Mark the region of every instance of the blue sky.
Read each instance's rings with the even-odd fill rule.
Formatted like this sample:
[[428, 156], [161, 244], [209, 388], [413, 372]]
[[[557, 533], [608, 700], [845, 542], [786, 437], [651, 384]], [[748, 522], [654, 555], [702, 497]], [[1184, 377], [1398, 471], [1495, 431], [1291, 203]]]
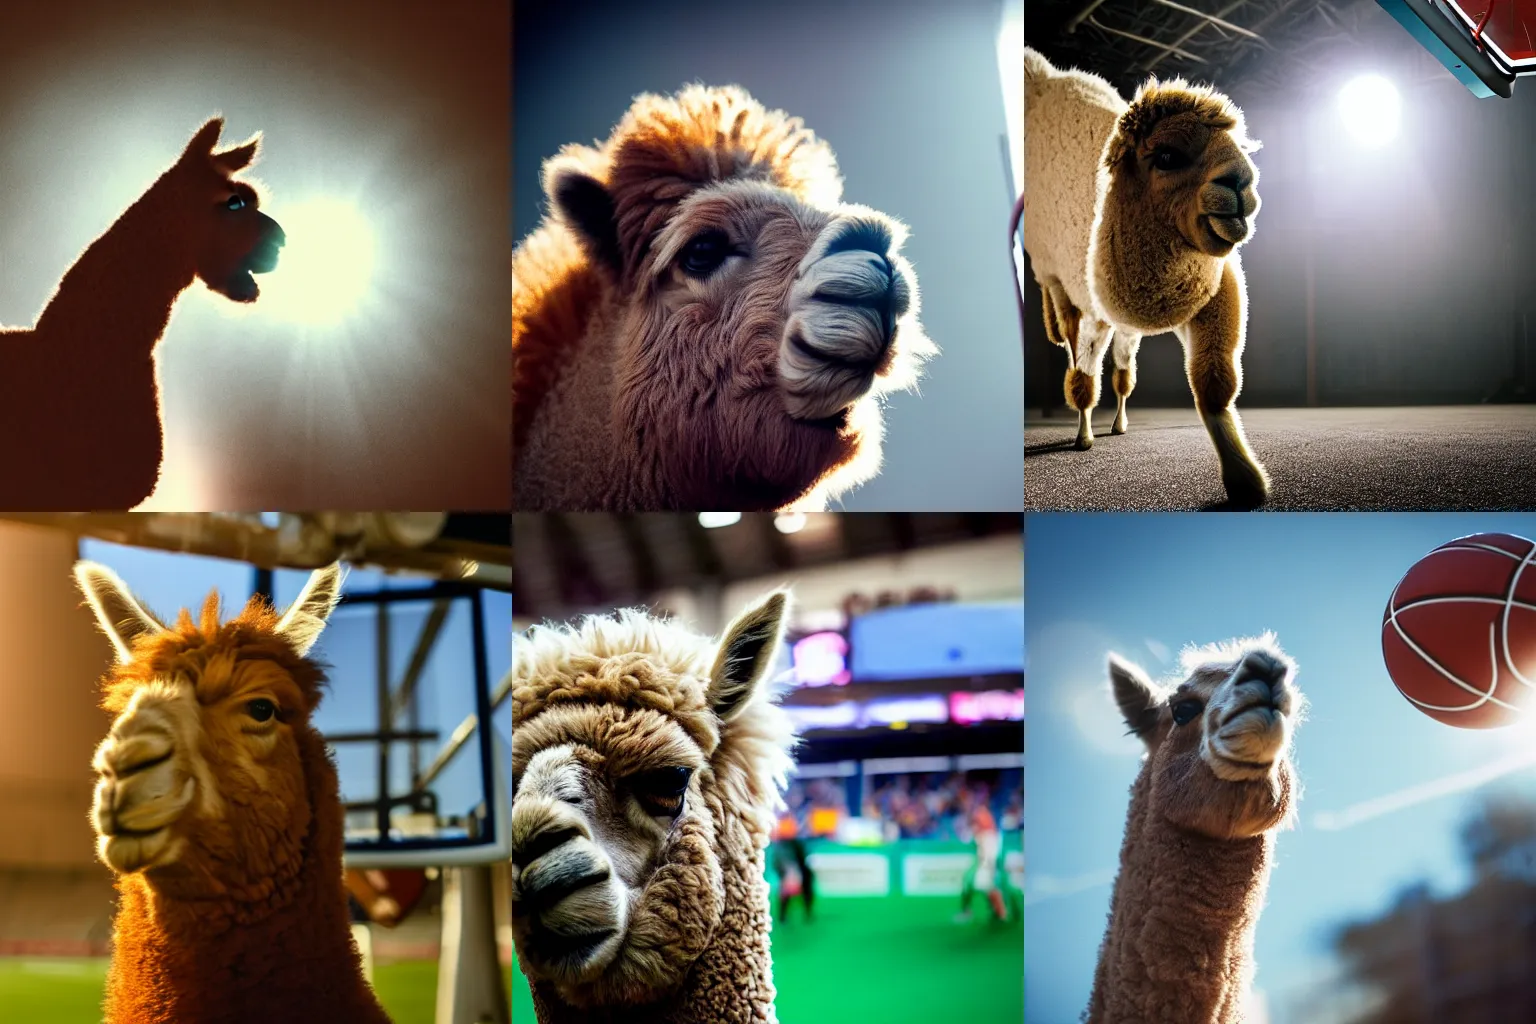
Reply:
[[[198, 609], [210, 588], [222, 593], [226, 619], [242, 606], [254, 589], [254, 568], [238, 562], [120, 546], [87, 539], [81, 542], [81, 555], [112, 567], [159, 618], [170, 621], [182, 606]], [[330, 665], [330, 687], [314, 720], [322, 732], [363, 731], [375, 727], [376, 656], [373, 608], [344, 606], [335, 612], [313, 653]], [[474, 709], [471, 625], [466, 602], [455, 602], [420, 680], [422, 728], [437, 728], [442, 740], [422, 744], [420, 764], [425, 767], [461, 720]], [[433, 785], [442, 813], [463, 813], [483, 799], [476, 744], [471, 741]], [[336, 748], [343, 799], [368, 799], [377, 795], [377, 748], [371, 744], [346, 744]], [[490, 684], [494, 688], [510, 668], [511, 595], [501, 592], [485, 591]], [[430, 604], [396, 605], [391, 618], [391, 679], [397, 685]], [[417, 587], [425, 583], [420, 577], [390, 577], [373, 570], [353, 569], [346, 578], [345, 590], [361, 592], [388, 587]], [[282, 607], [296, 598], [309, 573], [280, 569], [274, 577], [275, 600]], [[402, 745], [392, 763], [393, 791], [398, 793], [408, 785], [410, 767]], [[509, 701], [495, 717], [496, 729], [510, 747], [511, 711]]]
[[[1141, 746], [1125, 732], [1109, 695], [1104, 658], [1112, 650], [1143, 665], [1156, 678], [1175, 672], [1181, 647], [1271, 631], [1299, 664], [1298, 683], [1313, 707], [1297, 734], [1296, 757], [1304, 787], [1298, 828], [1280, 835], [1268, 903], [1257, 930], [1258, 983], [1275, 1022], [1295, 1020], [1286, 1010], [1338, 967], [1328, 941], [1339, 923], [1384, 912], [1401, 888], [1422, 878], [1443, 894], [1467, 883], [1457, 844], [1458, 827], [1481, 796], [1494, 789], [1515, 790], [1536, 800], [1536, 770], [1511, 770], [1480, 786], [1456, 787], [1457, 776], [1505, 762], [1536, 746], [1536, 728], [1525, 725], [1486, 731], [1452, 729], [1423, 715], [1398, 694], [1382, 666], [1381, 619], [1393, 586], [1412, 563], [1437, 545], [1472, 532], [1503, 532], [1536, 537], [1536, 515], [1362, 514], [1029, 515], [1026, 528], [1027, 753], [1026, 758], [1026, 1013], [1032, 1024], [1076, 1022], [1087, 1000], [1106, 917], [1131, 782], [1138, 769]], [[1383, 812], [1369, 802], [1396, 795], [1406, 807]], [[1432, 797], [1414, 788], [1438, 784], [1456, 791]], [[1343, 812], [1358, 820], [1337, 828]]]

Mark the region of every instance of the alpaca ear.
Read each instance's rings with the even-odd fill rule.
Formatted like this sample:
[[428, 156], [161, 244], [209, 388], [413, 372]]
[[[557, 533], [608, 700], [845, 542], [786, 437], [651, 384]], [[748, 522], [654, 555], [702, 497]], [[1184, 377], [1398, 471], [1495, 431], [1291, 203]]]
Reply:
[[213, 147], [218, 142], [224, 124], [222, 117], [214, 117], [202, 126], [189, 142], [180, 158], [183, 162], [211, 156]]
[[775, 591], [751, 608], [739, 615], [726, 631], [711, 671], [707, 697], [714, 713], [723, 721], [728, 721], [748, 706], [765, 679], [782, 636], [784, 620], [788, 603], [788, 594], [784, 591]]
[[1110, 654], [1108, 664], [1110, 678], [1116, 701], [1126, 724], [1130, 730], [1144, 740], [1148, 739], [1157, 723], [1158, 713], [1165, 696], [1140, 667], [1114, 654]]
[[340, 598], [344, 572], [338, 562], [313, 572], [297, 599], [283, 614], [277, 626], [277, 633], [287, 639], [301, 656], [306, 655], [314, 645]]
[[258, 132], [245, 142], [234, 148], [212, 155], [212, 161], [216, 167], [230, 174], [237, 172], [253, 163], [258, 153], [262, 134]]
[[594, 262], [607, 266], [616, 274], [622, 271], [622, 266], [613, 199], [603, 184], [584, 170], [575, 158], [562, 156], [551, 159], [544, 168], [545, 187], [553, 208], [561, 220], [576, 233]]
[[138, 602], [122, 579], [106, 566], [82, 559], [75, 564], [73, 572], [76, 582], [93, 611], [102, 630], [113, 644], [120, 663], [132, 661], [132, 644], [138, 637], [165, 632], [165, 627]]

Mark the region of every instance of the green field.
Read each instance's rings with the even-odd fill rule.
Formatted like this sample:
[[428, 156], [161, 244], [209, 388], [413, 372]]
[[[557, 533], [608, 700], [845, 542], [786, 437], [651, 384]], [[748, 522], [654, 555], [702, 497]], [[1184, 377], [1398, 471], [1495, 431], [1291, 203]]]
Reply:
[[[816, 921], [805, 924], [798, 902], [791, 907], [789, 924], [775, 922], [773, 933], [774, 964], [778, 1017], [786, 1024], [831, 1024], [857, 1020], [879, 1021], [883, 1024], [937, 1024], [954, 1021], [970, 1024], [1015, 1024], [1023, 1018], [1023, 932], [1018, 919], [1002, 924], [990, 921], [984, 898], [976, 897], [972, 924], [953, 923], [959, 900], [951, 897], [824, 898], [818, 901]], [[513, 970], [513, 1021], [533, 1021], [531, 998], [521, 971]]]
[[[20, 958], [0, 958], [0, 1019], [35, 1024], [100, 1024], [100, 1007], [107, 962], [106, 958]], [[438, 962], [434, 961], [406, 961], [375, 966], [375, 986], [381, 1001], [396, 1024], [433, 1024]]]

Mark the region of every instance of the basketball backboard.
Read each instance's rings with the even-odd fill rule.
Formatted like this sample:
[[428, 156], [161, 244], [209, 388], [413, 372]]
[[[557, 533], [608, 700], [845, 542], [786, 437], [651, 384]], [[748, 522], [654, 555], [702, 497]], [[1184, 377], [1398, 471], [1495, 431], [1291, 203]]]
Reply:
[[[510, 595], [465, 584], [414, 581], [373, 574], [373, 586], [360, 586], [355, 575], [321, 638], [318, 654], [331, 665], [331, 688], [314, 719], [335, 753], [346, 815], [346, 862], [349, 867], [419, 867], [485, 863], [510, 859]], [[282, 581], [277, 581], [279, 604], [284, 597]]]
[[1479, 97], [1511, 97], [1515, 78], [1536, 74], [1536, 0], [1377, 0], [1378, 4], [1408, 30], [1453, 75]]

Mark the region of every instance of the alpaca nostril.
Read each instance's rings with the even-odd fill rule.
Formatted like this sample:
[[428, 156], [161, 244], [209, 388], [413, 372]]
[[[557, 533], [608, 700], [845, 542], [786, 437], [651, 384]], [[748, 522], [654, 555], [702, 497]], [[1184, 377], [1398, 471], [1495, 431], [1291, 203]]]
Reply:
[[518, 866], [525, 867], [551, 851], [579, 837], [579, 831], [573, 827], [564, 827], [543, 832], [535, 836], [520, 848], [514, 848], [513, 859]]
[[174, 754], [174, 750], [169, 749], [158, 755], [147, 755], [141, 754], [127, 763], [114, 766], [114, 774], [121, 779], [149, 770], [170, 760]]
[[1235, 193], [1242, 193], [1252, 185], [1253, 179], [1252, 173], [1242, 169], [1236, 169], [1212, 180], [1213, 183], [1228, 189]]

